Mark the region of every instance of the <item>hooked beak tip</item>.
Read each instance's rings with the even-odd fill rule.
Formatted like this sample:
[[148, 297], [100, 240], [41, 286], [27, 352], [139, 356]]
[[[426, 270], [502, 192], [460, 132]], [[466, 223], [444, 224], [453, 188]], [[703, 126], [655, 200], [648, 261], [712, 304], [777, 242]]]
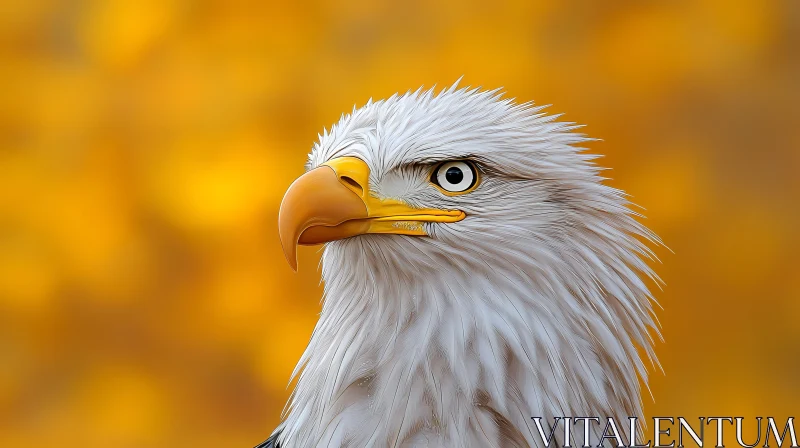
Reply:
[[[290, 230], [284, 225], [280, 225], [280, 240], [284, 255], [289, 265], [294, 272], [297, 272], [298, 268], [297, 253], [297, 249], [298, 239], [297, 235], [289, 235], [286, 230]], [[280, 217], [278, 222], [281, 222]]]

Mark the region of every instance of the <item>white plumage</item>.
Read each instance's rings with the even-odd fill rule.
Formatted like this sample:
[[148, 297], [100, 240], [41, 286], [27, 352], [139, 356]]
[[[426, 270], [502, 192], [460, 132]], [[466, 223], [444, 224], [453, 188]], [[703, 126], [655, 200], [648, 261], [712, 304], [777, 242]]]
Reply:
[[[428, 237], [368, 234], [326, 243], [321, 270], [325, 286], [323, 309], [310, 342], [295, 371], [300, 376], [276, 438], [281, 447], [494, 447], [542, 445], [531, 417], [580, 416], [611, 416], [619, 420], [642, 415], [639, 376], [646, 384], [648, 372], [636, 348], [656, 364], [649, 330], [658, 334], [651, 305], [652, 296], [641, 277], [660, 281], [644, 261], [655, 257], [645, 243], [660, 244], [658, 237], [636, 221], [623, 192], [603, 184], [594, 157], [575, 146], [587, 140], [571, 123], [558, 122], [531, 104], [516, 105], [493, 91], [459, 89], [455, 85], [435, 95], [432, 88], [370, 103], [343, 118], [315, 144], [307, 162], [309, 170], [337, 157], [358, 157], [369, 165], [369, 190], [379, 198], [398, 199], [414, 207], [463, 210], [467, 218], [453, 223], [424, 223]], [[472, 160], [481, 168], [481, 184], [469, 194], [448, 197], [430, 184], [430, 166], [445, 160]]]

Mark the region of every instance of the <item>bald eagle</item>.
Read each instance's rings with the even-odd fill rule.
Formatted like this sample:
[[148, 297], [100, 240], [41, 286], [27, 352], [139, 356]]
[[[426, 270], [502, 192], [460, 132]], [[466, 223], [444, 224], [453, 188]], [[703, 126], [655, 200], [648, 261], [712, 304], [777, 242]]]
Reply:
[[659, 335], [652, 306], [654, 300], [643, 278], [661, 282], [646, 262], [657, 259], [649, 247], [662, 244], [657, 236], [637, 221], [624, 192], [604, 184], [594, 156], [575, 146], [590, 140], [572, 123], [560, 122], [531, 103], [517, 104], [494, 91], [458, 87], [458, 83], [438, 93], [420, 90], [365, 104], [319, 136], [308, 158], [307, 171], [288, 188], [279, 211], [279, 234], [288, 263], [296, 269], [296, 245], [325, 244], [321, 262], [325, 301], [313, 335], [292, 376], [299, 375], [281, 423], [263, 447], [524, 447], [542, 445], [532, 416], [551, 423], [558, 416], [610, 416], [618, 420], [642, 414], [639, 377], [647, 384], [646, 358], [657, 366], [651, 333]]

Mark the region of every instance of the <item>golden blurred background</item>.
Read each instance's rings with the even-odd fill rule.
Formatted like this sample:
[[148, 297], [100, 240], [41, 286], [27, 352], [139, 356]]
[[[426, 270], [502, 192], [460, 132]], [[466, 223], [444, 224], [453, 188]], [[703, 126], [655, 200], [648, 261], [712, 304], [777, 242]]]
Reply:
[[612, 184], [628, 191], [647, 211], [647, 222], [676, 254], [660, 249], [665, 290], [658, 293], [666, 342], [656, 346], [667, 375], [655, 371], [651, 383], [654, 401], [645, 396], [647, 416], [790, 416], [800, 401], [800, 261], [800, 175], [800, 1], [551, 2], [405, 2], [281, 3], [248, 1], [110, 0], [44, 1], [5, 0], [0, 6], [0, 447], [249, 447], [269, 436], [288, 395], [287, 380], [310, 335], [320, 308], [318, 249], [302, 249], [299, 274], [292, 273], [279, 248], [275, 216], [284, 190], [299, 173], [317, 133], [357, 105], [421, 86], [447, 86], [464, 74], [463, 85], [506, 88], [509, 96], [548, 105], [602, 140], [589, 145], [612, 170]]

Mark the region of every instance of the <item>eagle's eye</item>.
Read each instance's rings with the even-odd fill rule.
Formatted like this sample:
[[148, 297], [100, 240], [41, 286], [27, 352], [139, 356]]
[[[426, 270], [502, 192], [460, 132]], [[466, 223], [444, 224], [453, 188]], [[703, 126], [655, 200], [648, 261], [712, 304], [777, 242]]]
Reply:
[[435, 168], [431, 176], [431, 182], [442, 190], [446, 194], [451, 195], [467, 193], [471, 191], [477, 186], [479, 178], [478, 171], [472, 162], [466, 161], [448, 161], [440, 164]]

